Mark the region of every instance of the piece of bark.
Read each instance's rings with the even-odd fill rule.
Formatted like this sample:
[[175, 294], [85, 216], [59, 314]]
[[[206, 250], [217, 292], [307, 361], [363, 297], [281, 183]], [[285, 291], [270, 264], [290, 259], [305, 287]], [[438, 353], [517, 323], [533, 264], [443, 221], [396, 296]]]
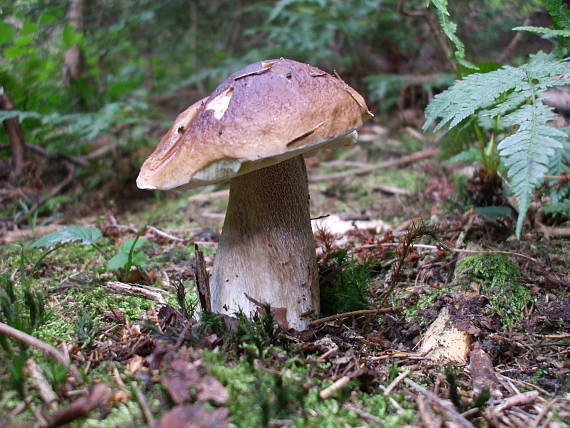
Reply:
[[489, 391], [493, 397], [497, 398], [500, 397], [500, 392], [497, 388], [498, 380], [494, 372], [494, 369], [489, 355], [484, 351], [481, 348], [480, 342], [475, 342], [471, 350], [469, 367], [470, 369], [472, 386], [474, 394], [478, 395], [485, 390]]
[[206, 269], [206, 263], [202, 252], [197, 244], [195, 244], [195, 274], [197, 290], [198, 291], [201, 308], [203, 312], [212, 312], [211, 301], [210, 289], [209, 280], [209, 276]]
[[470, 348], [471, 338], [470, 334], [457, 328], [451, 318], [448, 308], [444, 307], [440, 312], [438, 316], [425, 333], [421, 341], [420, 352], [434, 361], [449, 362], [455, 363], [463, 365], [467, 363]]

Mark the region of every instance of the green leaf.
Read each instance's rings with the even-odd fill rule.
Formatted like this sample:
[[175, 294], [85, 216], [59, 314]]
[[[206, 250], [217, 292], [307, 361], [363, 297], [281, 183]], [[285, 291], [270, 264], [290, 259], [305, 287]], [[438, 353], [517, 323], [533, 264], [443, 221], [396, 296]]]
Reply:
[[30, 36], [34, 34], [37, 30], [38, 28], [38, 24], [31, 22], [25, 22], [22, 27], [21, 31], [20, 32], [21, 36]]
[[423, 129], [427, 130], [438, 120], [435, 131], [445, 127], [454, 128], [468, 118], [476, 115], [483, 119], [498, 119], [502, 122], [500, 128], [509, 132], [508, 126], [515, 131], [502, 140], [497, 147], [500, 156], [507, 170], [511, 187], [519, 204], [519, 215], [517, 220], [516, 235], [520, 237], [524, 220], [534, 189], [542, 183], [545, 173], [556, 156], [560, 156], [561, 143], [567, 139], [567, 133], [547, 123], [554, 117], [551, 109], [543, 104], [539, 96], [542, 91], [552, 87], [570, 85], [570, 66], [568, 60], [556, 60], [551, 56], [541, 52], [530, 57], [528, 63], [516, 68], [507, 66], [489, 73], [477, 73], [470, 75], [435, 97], [426, 109], [426, 120]]
[[567, 137], [564, 132], [548, 123], [554, 116], [550, 108], [544, 105], [537, 97], [532, 104], [528, 104], [504, 118], [507, 122], [518, 127], [515, 133], [501, 141], [497, 148], [508, 170], [508, 175], [511, 186], [519, 205], [519, 214], [516, 227], [516, 236], [520, 238], [522, 227], [531, 198], [533, 189], [541, 184], [555, 150], [562, 147], [561, 139]]
[[101, 232], [98, 228], [94, 228], [77, 226], [68, 226], [60, 230], [52, 233], [51, 233], [40, 238], [32, 243], [31, 247], [35, 248], [44, 247], [52, 247], [59, 244], [78, 241], [80, 243], [85, 245], [94, 244], [102, 236]]
[[476, 214], [485, 216], [489, 218], [494, 219], [504, 218], [511, 214], [512, 210], [511, 207], [505, 206], [487, 206], [483, 207], [476, 207], [475, 210]]
[[14, 31], [12, 25], [0, 21], [0, 45], [3, 44], [10, 43], [13, 41], [14, 35]]
[[21, 57], [27, 53], [28, 49], [26, 46], [20, 45], [13, 45], [4, 49], [3, 54], [6, 59], [16, 59]]
[[18, 117], [20, 121], [21, 121], [28, 118], [40, 118], [41, 116], [39, 113], [35, 112], [30, 112], [15, 110], [1, 110], [0, 113], [0, 122], [4, 122], [2, 121], [9, 119], [16, 117]]
[[140, 250], [143, 246], [148, 244], [147, 240], [141, 238], [137, 239], [130, 239], [123, 242], [115, 255], [106, 263], [107, 270], [116, 270], [123, 269], [128, 263], [129, 255], [133, 247], [132, 265], [137, 266], [144, 266], [147, 262], [146, 255]]
[[518, 27], [514, 27], [513, 30], [518, 31], [524, 31], [542, 34], [549, 36], [558, 37], [570, 37], [570, 30], [559, 30], [545, 27], [523, 26]]
[[469, 69], [478, 70], [478, 67], [469, 61], [465, 59], [465, 48], [463, 43], [456, 34], [457, 30], [457, 25], [451, 21], [449, 12], [448, 11], [448, 0], [431, 0], [431, 4], [435, 7], [438, 18], [440, 22], [440, 25], [445, 35], [454, 47], [454, 57], [458, 64]]
[[80, 43], [82, 39], [82, 35], [81, 34], [76, 32], [74, 28], [69, 24], [67, 24], [64, 28], [63, 32], [62, 33], [62, 38], [65, 48], [69, 48], [75, 44]]
[[42, 25], [48, 25], [57, 20], [58, 16], [56, 14], [48, 12], [46, 12], [42, 14], [39, 20], [39, 24]]
[[106, 265], [107, 270], [112, 271], [118, 270], [125, 267], [128, 262], [128, 252], [127, 254], [119, 252], [109, 260], [108, 261]]

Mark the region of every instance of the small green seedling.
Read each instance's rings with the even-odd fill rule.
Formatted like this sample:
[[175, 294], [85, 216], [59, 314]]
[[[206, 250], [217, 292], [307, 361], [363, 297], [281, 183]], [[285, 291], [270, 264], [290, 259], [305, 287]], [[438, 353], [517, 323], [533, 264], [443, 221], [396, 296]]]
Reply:
[[107, 270], [114, 271], [122, 270], [124, 279], [127, 277], [130, 271], [133, 266], [141, 267], [147, 264], [148, 260], [145, 254], [142, 250], [142, 247], [149, 243], [148, 241], [137, 236], [136, 238], [124, 241], [114, 256], [106, 263]]

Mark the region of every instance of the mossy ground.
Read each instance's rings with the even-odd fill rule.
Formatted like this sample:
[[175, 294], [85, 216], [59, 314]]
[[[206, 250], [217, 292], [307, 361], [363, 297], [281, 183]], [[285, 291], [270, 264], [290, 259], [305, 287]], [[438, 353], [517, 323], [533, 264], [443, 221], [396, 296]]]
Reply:
[[[466, 289], [483, 301], [478, 317], [483, 321], [500, 319], [500, 325], [480, 327], [482, 340], [496, 363], [517, 378], [556, 394], [568, 387], [553, 374], [562, 363], [556, 355], [558, 344], [534, 346], [536, 337], [565, 331], [567, 323], [555, 317], [548, 293], [568, 302], [567, 292], [561, 287], [539, 288], [545, 274], [535, 272], [519, 259], [496, 254], [470, 255], [457, 262], [456, 253], [417, 249], [407, 256], [395, 290], [384, 305], [403, 306], [403, 311], [365, 317], [352, 317], [318, 326], [305, 336], [276, 334], [271, 324], [238, 322], [237, 332], [229, 332], [223, 321], [210, 321], [200, 334], [190, 335], [179, 346], [197, 351], [206, 371], [220, 381], [231, 396], [228, 405], [230, 426], [241, 427], [271, 426], [280, 421], [295, 427], [376, 426], [373, 418], [380, 418], [385, 426], [398, 427], [418, 422], [415, 395], [401, 384], [386, 397], [381, 391], [403, 370], [410, 370], [415, 381], [427, 385], [440, 384], [440, 396], [449, 398], [443, 367], [392, 356], [395, 351], [413, 354], [419, 338], [439, 308], [447, 304], [462, 304], [453, 297]], [[143, 326], [143, 334], [156, 344], [173, 347], [183, 332], [179, 325], [172, 330], [144, 329], [148, 323], [156, 325], [156, 305], [150, 300], [111, 293], [101, 285], [106, 281], [120, 278], [120, 272], [106, 272], [105, 264], [123, 242], [149, 223], [180, 239], [203, 242], [201, 248], [210, 266], [227, 199], [218, 197], [188, 200], [199, 193], [222, 190], [222, 187], [194, 190], [167, 196], [159, 193], [145, 201], [135, 201], [130, 211], [117, 214], [117, 221], [129, 227], [128, 231], [107, 234], [99, 243], [103, 254], [91, 246], [68, 244], [45, 258], [33, 272], [32, 267], [44, 251], [15, 244], [0, 247], [0, 273], [21, 284], [23, 271], [34, 290], [44, 295], [51, 316], [32, 334], [56, 346], [63, 341], [76, 347], [85, 361], [75, 360], [82, 373], [83, 388], [98, 382], [108, 384], [117, 395], [104, 419], [97, 411], [70, 424], [74, 427], [122, 427], [147, 425], [130, 386], [134, 381], [142, 391], [155, 418], [174, 405], [160, 380], [160, 374], [134, 370], [128, 360], [103, 360], [94, 362], [106, 343], [113, 340], [128, 347], [137, 339], [128, 336], [129, 328], [136, 324]], [[311, 209], [313, 214], [334, 213], [365, 214], [374, 219], [382, 219], [395, 226], [414, 217], [432, 218], [444, 238], [455, 241], [467, 222], [458, 194], [435, 199], [434, 193], [449, 184], [435, 163], [402, 169], [383, 169], [361, 178], [311, 184]], [[323, 314], [332, 314], [376, 307], [390, 279], [391, 266], [398, 255], [395, 247], [380, 244], [399, 242], [400, 237], [367, 232], [351, 237], [349, 249], [321, 259]], [[174, 287], [178, 281], [184, 285], [189, 298], [194, 298], [192, 264], [194, 249], [188, 241], [170, 241], [153, 236], [143, 250], [149, 262], [140, 269], [147, 284], [168, 289], [167, 303], [175, 310], [179, 307]], [[466, 237], [485, 247], [517, 251], [549, 261], [553, 271], [568, 282], [567, 268], [570, 246], [564, 241], [527, 244], [489, 242], [489, 224], [477, 218]], [[9, 382], [10, 358], [0, 350], [0, 415], [9, 413], [22, 398]], [[65, 373], [37, 351], [28, 353], [41, 366], [60, 397], [60, 408], [65, 408], [73, 400], [63, 393]], [[31, 379], [24, 379], [23, 391], [31, 404], [12, 422], [35, 423], [34, 412], [44, 406]], [[352, 380], [324, 401], [318, 393], [346, 373]], [[381, 152], [374, 143], [362, 147], [359, 158], [377, 159]], [[109, 310], [118, 310], [125, 316], [125, 325], [114, 324], [102, 315]], [[408, 191], [410, 195], [394, 195], [377, 189], [381, 186], [392, 186]], [[324, 162], [309, 173], [320, 174], [337, 172]], [[90, 224], [103, 228], [107, 215], [101, 214], [90, 219]], [[349, 150], [337, 153], [336, 159], [360, 159]], [[403, 152], [417, 151], [416, 140], [409, 139]], [[468, 373], [461, 376], [465, 395], [470, 391]], [[116, 371], [129, 392], [121, 397]], [[452, 281], [454, 271], [463, 278], [462, 287]], [[375, 249], [357, 250], [361, 244], [379, 244]], [[163, 282], [164, 272], [173, 280], [169, 286]], [[519, 333], [523, 324], [530, 333], [524, 336]], [[109, 329], [117, 333], [113, 339], [104, 333]], [[525, 345], [522, 350], [511, 344], [516, 341]], [[205, 408], [216, 409], [216, 404], [204, 403]], [[433, 244], [427, 237], [420, 243]]]

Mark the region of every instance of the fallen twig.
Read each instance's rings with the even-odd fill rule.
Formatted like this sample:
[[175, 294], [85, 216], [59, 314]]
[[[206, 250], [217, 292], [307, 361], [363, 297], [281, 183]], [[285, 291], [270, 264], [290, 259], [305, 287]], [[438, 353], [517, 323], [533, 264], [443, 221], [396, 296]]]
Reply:
[[384, 424], [384, 421], [380, 418], [367, 412], [360, 409], [355, 406], [351, 404], [347, 403], [342, 406], [346, 409], [355, 413], [360, 417], [368, 422], [373, 422], [381, 426], [385, 425]]
[[47, 406], [53, 409], [57, 409], [57, 402], [58, 398], [52, 388], [50, 384], [45, 378], [39, 366], [35, 362], [31, 357], [26, 362], [26, 371], [28, 375], [34, 382], [37, 387], [41, 399], [45, 402]]
[[148, 230], [161, 237], [172, 241], [181, 242], [185, 242], [185, 240], [181, 238], [177, 237], [159, 229], [153, 226], [147, 226], [147, 230]]
[[[527, 255], [510, 251], [498, 250], [473, 250], [461, 249], [450, 247], [449, 248], [450, 251], [459, 253], [478, 254], [501, 254], [516, 257], [523, 258], [538, 264], [544, 264], [538, 260]], [[354, 247], [355, 250], [361, 249], [383, 247], [389, 247], [391, 246], [396, 247], [400, 245], [399, 243], [382, 243], [380, 244], [370, 244]], [[441, 247], [435, 245], [421, 244], [412, 244], [412, 248], [428, 249], [436, 251], [441, 251]]]
[[496, 415], [505, 410], [515, 406], [522, 406], [527, 405], [533, 403], [537, 399], [539, 394], [538, 391], [528, 391], [512, 396], [508, 398], [501, 404], [492, 409], [492, 412]]
[[336, 180], [352, 177], [356, 175], [363, 175], [379, 169], [402, 166], [408, 164], [432, 157], [439, 153], [439, 149], [428, 149], [416, 153], [399, 158], [364, 167], [336, 173], [313, 176], [309, 178], [309, 182]]
[[133, 284], [129, 284], [117, 281], [109, 281], [103, 285], [109, 291], [120, 294], [138, 297], [142, 297], [156, 302], [160, 304], [166, 304], [164, 297], [168, 292], [159, 288]]
[[74, 401], [65, 409], [63, 409], [48, 417], [48, 422], [47, 426], [50, 428], [64, 425], [86, 415], [94, 409], [98, 407], [106, 406], [111, 398], [112, 394], [111, 390], [104, 384], [95, 384], [89, 394]]
[[457, 423], [465, 428], [475, 428], [475, 426], [457, 411], [453, 407], [453, 406], [441, 399], [431, 392], [409, 379], [405, 379], [404, 381], [406, 384], [422, 394], [429, 400], [450, 414], [454, 418]]
[[347, 376], [343, 376], [337, 380], [332, 384], [328, 387], [322, 390], [319, 394], [320, 398], [324, 400], [330, 398], [334, 393], [335, 392], [344, 387], [350, 382], [351, 378]]
[[397, 307], [386, 308], [372, 309], [360, 310], [337, 314], [314, 320], [309, 323], [311, 325], [316, 325], [335, 320], [345, 318], [352, 316], [373, 315], [373, 314], [382, 313], [394, 312], [402, 309], [402, 306], [395, 306]]
[[155, 422], [150, 407], [144, 395], [140, 389], [135, 381], [131, 381], [131, 386], [134, 390], [137, 401], [141, 409], [145, 421], [149, 427], [155, 427]]
[[63, 355], [58, 349], [30, 335], [1, 322], [0, 323], [0, 334], [3, 334], [41, 351], [47, 356], [57, 361], [63, 365], [69, 368], [73, 375], [78, 379], [80, 379], [79, 373], [75, 367], [71, 364], [70, 360]]
[[409, 375], [409, 371], [404, 371], [398, 375], [384, 390], [383, 395], [388, 396], [392, 391], [403, 379]]

